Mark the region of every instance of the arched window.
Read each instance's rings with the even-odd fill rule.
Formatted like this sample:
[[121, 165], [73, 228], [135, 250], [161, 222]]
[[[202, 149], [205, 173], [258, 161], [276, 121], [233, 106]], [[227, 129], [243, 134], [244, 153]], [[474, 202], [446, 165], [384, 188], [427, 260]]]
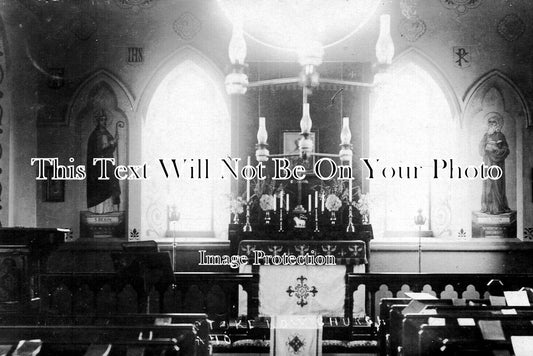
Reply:
[[[411, 232], [418, 231], [418, 226], [413, 222], [420, 208], [426, 220], [421, 229], [427, 234], [442, 235], [450, 232], [450, 181], [445, 179], [433, 179], [433, 159], [453, 158], [455, 154], [455, 128], [449, 104], [442, 89], [429, 73], [420, 66], [412, 62], [393, 65], [390, 69], [390, 81], [376, 89], [372, 96], [372, 106], [370, 116], [369, 162], [373, 165], [375, 177], [369, 181], [369, 191], [372, 198], [371, 219], [377, 236], [390, 236], [415, 235]], [[383, 167], [389, 167], [384, 171], [387, 178], [383, 178]]]
[[[157, 87], [149, 104], [142, 134], [142, 147], [143, 161], [149, 163], [154, 173], [148, 180], [143, 181], [142, 190], [142, 224], [143, 234], [147, 239], [168, 236], [189, 236], [222, 237], [227, 233], [230, 181], [217, 179], [215, 173], [218, 168], [219, 161], [230, 153], [230, 120], [223, 94], [213, 79], [201, 66], [190, 60], [185, 60], [168, 73]], [[176, 177], [172, 159], [175, 159], [181, 177]], [[169, 177], [164, 175], [160, 160], [164, 161]], [[209, 178], [206, 178], [206, 164], [209, 165]]]

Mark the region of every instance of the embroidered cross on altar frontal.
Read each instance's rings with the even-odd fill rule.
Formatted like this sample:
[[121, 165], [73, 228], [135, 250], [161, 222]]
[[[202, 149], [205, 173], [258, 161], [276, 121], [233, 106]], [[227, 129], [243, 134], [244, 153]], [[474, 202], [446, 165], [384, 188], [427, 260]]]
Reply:
[[262, 266], [259, 270], [259, 313], [263, 316], [271, 316], [283, 314], [298, 315], [304, 315], [317, 314], [334, 317], [343, 317], [345, 304], [345, 280], [346, 266], [339, 265], [337, 266]]
[[286, 292], [287, 292], [291, 298], [293, 296], [297, 298], [296, 304], [302, 307], [308, 304], [307, 299], [311, 296], [315, 296], [318, 292], [315, 286], [310, 287], [304, 282], [308, 279], [302, 275], [296, 279], [300, 282], [294, 286], [294, 290], [292, 286], [289, 286]]
[[272, 325], [270, 338], [271, 342], [270, 352], [270, 356], [284, 356], [288, 355], [295, 356], [322, 356], [322, 335], [323, 331], [322, 322], [322, 317], [319, 315], [276, 315], [272, 317]]

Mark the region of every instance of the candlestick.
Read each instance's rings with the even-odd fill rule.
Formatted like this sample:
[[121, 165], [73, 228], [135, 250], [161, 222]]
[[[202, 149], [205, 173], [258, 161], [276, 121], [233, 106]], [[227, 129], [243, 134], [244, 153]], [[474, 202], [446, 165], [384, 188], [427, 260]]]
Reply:
[[351, 203], [353, 199], [352, 192], [352, 179], [353, 181], [352, 172], [352, 163], [351, 159], [349, 163], [349, 167], [350, 177], [348, 178], [349, 186], [349, 202]]
[[315, 201], [314, 217], [315, 223], [314, 233], [319, 232], [319, 224], [318, 211], [318, 207]]
[[283, 226], [283, 191], [281, 191], [280, 194], [280, 202], [279, 219], [279, 228], [278, 232], [282, 232], [284, 231]]
[[[348, 223], [346, 231], [349, 232], [355, 232], [355, 228], [353, 222], [353, 207], [352, 202], [353, 198], [352, 193], [352, 176], [349, 177], [349, 208], [348, 219]], [[350, 171], [350, 175], [352, 174], [352, 163], [351, 159], [349, 163]]]
[[251, 232], [252, 230], [252, 228], [250, 222], [250, 206], [248, 203], [246, 206], [246, 221], [244, 226], [243, 227], [243, 231], [246, 232]]
[[[248, 203], [250, 199], [250, 181], [251, 180], [247, 179], [246, 187], [247, 199], [246, 198], [247, 202]], [[250, 160], [250, 156], [248, 156], [247, 159], [247, 164], [249, 167], [251, 162]]]
[[353, 207], [351, 203], [349, 205], [348, 223], [346, 230], [348, 232], [355, 232], [355, 228], [353, 222]]

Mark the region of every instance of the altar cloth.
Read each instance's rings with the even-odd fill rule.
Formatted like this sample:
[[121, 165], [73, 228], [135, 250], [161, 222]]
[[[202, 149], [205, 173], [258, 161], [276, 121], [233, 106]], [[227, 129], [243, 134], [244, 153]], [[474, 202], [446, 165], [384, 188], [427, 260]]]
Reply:
[[302, 315], [319, 314], [334, 317], [343, 317], [345, 313], [344, 307], [346, 288], [345, 280], [346, 266], [339, 265], [337, 266], [261, 266], [259, 273], [259, 315], [264, 316], [271, 316], [283, 314], [290, 315]]
[[289, 355], [300, 356], [322, 356], [322, 334], [323, 330], [322, 317], [319, 315], [273, 315], [271, 321], [270, 338], [271, 342], [270, 349], [270, 356], [285, 356]]

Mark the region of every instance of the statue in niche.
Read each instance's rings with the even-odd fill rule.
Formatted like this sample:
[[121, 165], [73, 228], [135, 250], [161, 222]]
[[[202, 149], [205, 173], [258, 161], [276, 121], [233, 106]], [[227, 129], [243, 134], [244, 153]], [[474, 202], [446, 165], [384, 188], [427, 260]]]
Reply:
[[[94, 116], [96, 127], [90, 135], [88, 140], [87, 149], [87, 206], [90, 212], [100, 214], [119, 211], [120, 199], [121, 192], [119, 182], [113, 173], [115, 167], [109, 162], [106, 163], [109, 180], [99, 180], [101, 163], [93, 165], [93, 158], [114, 158], [115, 152], [118, 146], [119, 137], [117, 129], [114, 137], [107, 129], [107, 115], [105, 109], [95, 110]], [[114, 162], [118, 164], [118, 159]]]
[[504, 122], [503, 116], [497, 112], [490, 112], [484, 117], [487, 121], [488, 127], [487, 131], [484, 135], [479, 145], [480, 154], [483, 158], [483, 161], [486, 166], [497, 166], [501, 168], [502, 172], [502, 176], [497, 180], [487, 179], [483, 181], [481, 204], [481, 212], [488, 214], [495, 215], [510, 212], [505, 190], [505, 160], [510, 152], [509, 147], [504, 134], [501, 132]]

